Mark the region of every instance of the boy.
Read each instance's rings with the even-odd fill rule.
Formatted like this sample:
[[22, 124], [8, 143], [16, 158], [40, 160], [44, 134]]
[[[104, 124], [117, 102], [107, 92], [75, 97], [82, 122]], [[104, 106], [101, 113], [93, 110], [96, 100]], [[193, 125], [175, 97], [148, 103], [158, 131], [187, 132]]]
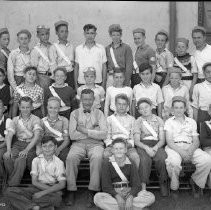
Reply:
[[95, 68], [91, 67], [89, 67], [84, 70], [84, 75], [85, 83], [87, 84], [80, 86], [77, 90], [77, 95], [76, 97], [79, 101], [81, 96], [81, 91], [84, 89], [90, 89], [94, 91], [95, 97], [94, 105], [93, 106], [99, 109], [101, 109], [101, 111], [103, 111], [104, 105], [105, 95], [105, 91], [102, 86], [95, 84], [96, 76], [96, 72]]
[[29, 43], [31, 39], [31, 34], [28, 30], [24, 29], [17, 33], [17, 38], [19, 45], [20, 46], [16, 49], [11, 51], [11, 53], [9, 54], [7, 66], [7, 72], [8, 80], [13, 90], [24, 81], [24, 76], [23, 78], [25, 68], [30, 65], [30, 56]]
[[120, 68], [116, 68], [114, 69], [113, 78], [113, 85], [107, 88], [106, 93], [105, 105], [104, 109], [104, 113], [106, 118], [112, 114], [116, 111], [115, 100], [116, 95], [123, 93], [126, 94], [129, 100], [129, 110], [130, 114], [132, 113], [131, 110], [132, 105], [133, 91], [131, 87], [127, 86], [124, 85], [125, 75], [125, 69]]
[[86, 24], [83, 28], [84, 31], [85, 43], [82, 44], [76, 47], [75, 52], [75, 67], [74, 72], [75, 84], [76, 90], [80, 85], [85, 84], [84, 76], [83, 73], [85, 68], [90, 67], [94, 67], [96, 70], [96, 79], [95, 83], [102, 86], [105, 90], [106, 88], [106, 83], [107, 73], [106, 64], [107, 60], [105, 48], [100, 44], [96, 43], [95, 38], [97, 34], [96, 32], [97, 30], [96, 26], [91, 24]]
[[134, 147], [134, 140], [133, 136], [134, 128], [135, 118], [126, 113], [129, 107], [129, 100], [126, 94], [119, 94], [115, 96], [115, 100], [116, 112], [107, 118], [107, 124], [108, 130], [107, 137], [104, 141], [106, 147], [104, 151], [104, 158], [108, 158], [113, 155], [111, 149], [112, 141], [117, 138], [120, 137], [126, 141], [127, 143], [127, 155], [131, 161], [133, 161], [138, 169], [140, 161], [139, 157], [135, 148]]
[[193, 110], [193, 117], [197, 122], [198, 126], [198, 130], [200, 127], [200, 123], [211, 119], [209, 114], [208, 113], [209, 104], [211, 104], [211, 62], [207, 63], [205, 63], [202, 68], [204, 73], [205, 81], [201, 83], [195, 85], [193, 91], [193, 97], [192, 95], [193, 100], [192, 104]]
[[57, 156], [65, 163], [67, 155], [69, 151], [69, 147], [70, 141], [68, 131], [69, 122], [67, 118], [64, 117], [59, 115], [59, 111], [61, 102], [59, 98], [55, 97], [51, 97], [48, 99], [47, 108], [47, 116], [42, 119], [41, 122], [41, 126], [43, 130], [43, 135], [46, 136], [52, 136], [56, 139], [57, 143], [57, 148], [55, 152], [56, 157]]
[[44, 209], [54, 210], [54, 207], [59, 207], [61, 203], [62, 199], [62, 192], [61, 190], [65, 188], [66, 183], [64, 163], [57, 157], [56, 158], [55, 152], [57, 148], [57, 142], [54, 137], [48, 136], [44, 136], [41, 141], [42, 151], [43, 154], [41, 154], [37, 157], [33, 159], [32, 164], [31, 174], [32, 180], [32, 185], [26, 188], [20, 187], [9, 187], [4, 194], [8, 199], [11, 203], [13, 207], [19, 210], [26, 210], [30, 209], [35, 210]]
[[172, 100], [172, 107], [174, 112], [174, 116], [170, 118], [165, 122], [164, 129], [166, 133], [166, 139], [167, 145], [165, 148], [167, 155], [166, 164], [166, 168], [169, 176], [171, 180], [170, 187], [174, 196], [177, 197], [179, 185], [179, 175], [182, 169], [181, 165], [182, 161], [188, 162], [192, 162], [196, 166], [196, 170], [192, 175], [190, 181], [194, 197], [196, 198], [200, 196], [199, 191], [204, 188], [209, 174], [211, 170], [211, 156], [199, 148], [199, 141], [196, 122], [191, 118], [185, 116], [185, 112], [187, 104], [186, 99], [180, 96], [174, 96]]
[[[9, 32], [7, 28], [1, 28], [0, 31], [0, 68], [1, 68], [5, 71], [5, 75], [7, 75], [7, 61], [9, 56], [10, 50], [7, 48], [9, 44], [10, 40], [10, 36]], [[8, 84], [9, 84], [7, 77], [5, 79], [5, 83]]]
[[[166, 45], [168, 41], [168, 33], [164, 30], [160, 30], [155, 36], [155, 42], [157, 47], [156, 50], [156, 63], [155, 72], [154, 72], [153, 72], [153, 76], [152, 80], [162, 88], [163, 86], [167, 85], [169, 80], [168, 75], [168, 69], [171, 67], [173, 67], [174, 59], [173, 55], [166, 47]], [[155, 75], [154, 74], [155, 73]]]
[[93, 197], [95, 193], [100, 190], [100, 178], [104, 147], [103, 146], [103, 142], [102, 140], [106, 138], [107, 132], [106, 120], [102, 111], [93, 107], [94, 99], [94, 92], [89, 89], [84, 89], [81, 93], [81, 101], [82, 105], [80, 108], [73, 111], [70, 116], [69, 126], [69, 130], [70, 138], [73, 142], [72, 144], [66, 160], [67, 186], [68, 193], [67, 200], [67, 205], [73, 205], [74, 201], [74, 195], [76, 190], [77, 192], [76, 180], [78, 172], [78, 166], [80, 162], [83, 158], [87, 156], [90, 160], [90, 182], [88, 188], [88, 199], [87, 206], [88, 208], [93, 206]]
[[[40, 126], [40, 119], [36, 116], [31, 113], [33, 101], [30, 97], [23, 97], [19, 100], [19, 104], [20, 116], [14, 117], [7, 130], [7, 134], [5, 138], [6, 146], [7, 146], [7, 150], [3, 157], [4, 161], [5, 168], [8, 175], [8, 186], [15, 186], [19, 185], [23, 176], [26, 166], [30, 169], [31, 167], [31, 163], [33, 159], [36, 155], [35, 146], [40, 136], [41, 127]], [[12, 139], [15, 134], [17, 138], [13, 145], [11, 145]]]
[[138, 110], [140, 112], [141, 116], [136, 120], [134, 128], [134, 139], [140, 159], [139, 172], [142, 188], [142, 190], [146, 190], [146, 185], [149, 181], [150, 173], [151, 173], [152, 159], [154, 160], [155, 166], [157, 170], [159, 175], [160, 191], [162, 196], [168, 196], [167, 179], [168, 181], [167, 173], [165, 165], [165, 160], [167, 156], [165, 151], [163, 147], [165, 143], [164, 123], [162, 119], [152, 113], [152, 103], [150, 99], [146, 98], [140, 98], [137, 104]]
[[139, 210], [144, 209], [144, 207], [150, 206], [155, 200], [155, 196], [151, 192], [143, 191], [140, 192], [141, 186], [140, 181], [136, 167], [126, 156], [127, 150], [127, 145], [125, 141], [121, 138], [117, 138], [117, 139], [113, 141], [112, 146], [113, 156], [108, 159], [104, 160], [102, 167], [102, 176], [101, 174], [102, 186], [103, 192], [97, 193], [94, 198], [94, 203], [99, 207], [104, 210], [112, 210], [136, 209]]
[[58, 41], [57, 43], [53, 43], [51, 47], [50, 48], [49, 53], [50, 61], [52, 62], [51, 67], [51, 71], [52, 75], [54, 71], [57, 67], [63, 67], [66, 69], [67, 73], [66, 81], [70, 87], [71, 86], [74, 90], [74, 75], [73, 71], [74, 65], [74, 49], [72, 44], [67, 40], [69, 31], [68, 30], [68, 22], [61, 20], [54, 24], [55, 26], [56, 35], [58, 36]]
[[107, 65], [107, 73], [108, 71], [107, 80], [107, 86], [106, 88], [113, 85], [113, 69], [116, 68], [120, 68], [125, 69], [125, 80], [124, 82], [126, 86], [130, 86], [130, 81], [132, 73], [133, 56], [132, 53], [130, 46], [122, 42], [121, 37], [122, 39], [122, 29], [119, 24], [112, 24], [111, 26], [110, 24], [108, 31], [110, 36], [113, 42], [106, 47]]
[[36, 84], [37, 74], [37, 68], [32, 66], [29, 66], [24, 69], [24, 76], [23, 76], [25, 80], [22, 84], [18, 85], [15, 89], [14, 96], [14, 100], [12, 113], [12, 117], [18, 116], [17, 115], [18, 107], [18, 103], [21, 97], [28, 96], [32, 99], [33, 103], [33, 108], [32, 113], [37, 116], [41, 118], [43, 117], [41, 116], [45, 116], [44, 108], [43, 104], [44, 98], [43, 88]]
[[190, 93], [190, 99], [192, 98], [193, 88], [196, 83], [198, 75], [198, 71], [196, 63], [195, 58], [187, 52], [188, 48], [189, 40], [185, 38], [178, 38], [176, 41], [176, 55], [174, 58], [174, 67], [180, 68], [182, 73], [182, 82], [187, 86]]
[[38, 73], [38, 83], [44, 90], [45, 93], [47, 91], [45, 90], [49, 87], [50, 83], [51, 80], [49, 76], [50, 72], [50, 68], [49, 51], [51, 44], [49, 41], [50, 33], [50, 28], [47, 27], [43, 25], [39, 25], [38, 27], [37, 25], [37, 38], [39, 39], [39, 43], [33, 48], [30, 55], [31, 57], [31, 65], [37, 67]]
[[48, 98], [52, 96], [57, 97], [61, 100], [61, 106], [59, 110], [59, 115], [66, 117], [69, 121], [70, 114], [77, 106], [75, 98], [75, 92], [72, 87], [68, 85], [65, 81], [67, 77], [67, 73], [66, 69], [62, 67], [59, 67], [55, 69], [53, 74], [55, 82], [47, 89], [45, 97], [45, 107], [47, 106], [47, 102]]
[[151, 83], [152, 75], [152, 66], [147, 63], [142, 63], [139, 67], [139, 74], [141, 78], [141, 83], [134, 86], [133, 91], [133, 103], [132, 107], [133, 111], [133, 116], [135, 116], [136, 120], [140, 115], [136, 107], [137, 103], [140, 98], [145, 97], [149, 98], [152, 102], [152, 112], [160, 117], [162, 116], [162, 103], [164, 102], [161, 89], [158, 85], [152, 82]]

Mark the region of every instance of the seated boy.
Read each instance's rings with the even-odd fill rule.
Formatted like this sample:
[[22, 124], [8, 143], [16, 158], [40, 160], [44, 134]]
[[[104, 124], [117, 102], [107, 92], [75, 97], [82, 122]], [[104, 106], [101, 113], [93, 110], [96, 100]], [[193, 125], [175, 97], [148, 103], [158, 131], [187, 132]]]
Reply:
[[204, 188], [209, 174], [211, 170], [211, 156], [199, 148], [199, 140], [197, 130], [197, 126], [195, 120], [185, 116], [186, 106], [187, 104], [185, 98], [178, 96], [174, 96], [172, 100], [172, 107], [174, 112], [174, 116], [170, 118], [165, 122], [164, 129], [166, 132], [166, 139], [167, 145], [165, 148], [167, 155], [166, 164], [166, 168], [169, 176], [171, 180], [170, 187], [173, 193], [173, 195], [177, 195], [178, 190], [179, 186], [179, 175], [182, 169], [181, 165], [182, 161], [188, 162], [192, 162], [196, 166], [196, 170], [192, 175], [190, 181], [194, 197], [198, 197], [200, 196], [199, 192]]
[[37, 68], [32, 66], [29, 66], [24, 69], [24, 77], [25, 81], [21, 84], [15, 88], [14, 96], [14, 100], [12, 112], [12, 117], [13, 117], [17, 116], [18, 108], [18, 103], [21, 97], [23, 97], [27, 96], [31, 98], [33, 102], [32, 105], [32, 113], [37, 116], [41, 118], [44, 116], [45, 116], [43, 102], [44, 99], [43, 88], [36, 84], [37, 74]]
[[[40, 120], [36, 115], [31, 114], [33, 100], [29, 97], [23, 97], [19, 100], [19, 104], [20, 116], [14, 117], [7, 130], [7, 133], [5, 138], [7, 150], [3, 157], [4, 161], [5, 168], [8, 175], [8, 182], [9, 186], [16, 186], [20, 183], [24, 173], [26, 166], [30, 169], [31, 167], [31, 163], [36, 154], [35, 146], [37, 142], [40, 137], [41, 126], [40, 125]], [[11, 145], [12, 139], [15, 134], [17, 138], [13, 145]]]
[[135, 122], [134, 135], [134, 140], [137, 147], [137, 151], [140, 158], [139, 173], [142, 186], [142, 190], [146, 190], [146, 185], [149, 181], [150, 174], [151, 172], [152, 160], [154, 160], [156, 170], [158, 170], [161, 195], [166, 196], [168, 195], [167, 184], [167, 173], [165, 164], [165, 160], [167, 157], [166, 153], [163, 147], [165, 143], [164, 127], [164, 123], [162, 119], [152, 113], [152, 101], [147, 98], [140, 98], [137, 104], [138, 110], [141, 115]]
[[69, 121], [71, 111], [73, 111], [77, 106], [75, 98], [75, 92], [72, 87], [65, 83], [67, 73], [66, 69], [62, 67], [59, 67], [54, 70], [54, 78], [55, 82], [47, 89], [45, 97], [45, 104], [47, 107], [47, 102], [48, 98], [54, 96], [54, 97], [58, 97], [61, 101], [61, 105], [59, 111], [59, 115], [66, 117]]
[[102, 188], [103, 192], [97, 193], [94, 198], [94, 203], [99, 207], [104, 210], [120, 210], [131, 209], [142, 210], [144, 207], [149, 206], [155, 201], [155, 196], [151, 192], [143, 191], [140, 192], [141, 188], [140, 180], [136, 166], [128, 159], [126, 155], [127, 151], [127, 146], [125, 140], [120, 138], [116, 138], [112, 143], [112, 147], [113, 155], [109, 159], [105, 159], [102, 166], [102, 174], [101, 178], [102, 180]]
[[90, 89], [94, 91], [95, 101], [93, 106], [102, 110], [103, 112], [105, 96], [105, 91], [103, 87], [96, 84], [95, 85], [96, 75], [96, 71], [94, 67], [89, 67], [85, 69], [84, 72], [85, 85], [81, 85], [77, 90], [77, 95], [76, 97], [79, 101], [81, 96], [81, 91], [84, 89]]
[[42, 154], [37, 157], [33, 159], [32, 164], [31, 177], [32, 175], [32, 185], [28, 187], [9, 187], [4, 194], [7, 197], [14, 208], [20, 210], [26, 210], [30, 209], [35, 210], [39, 210], [40, 208], [45, 209], [53, 210], [55, 207], [59, 207], [61, 203], [62, 199], [62, 194], [61, 190], [65, 188], [66, 182], [64, 163], [57, 157], [56, 158], [55, 152], [57, 148], [57, 142], [54, 137], [48, 136], [44, 136], [41, 141], [42, 150]]
[[106, 146], [105, 150], [104, 151], [104, 158], [108, 158], [108, 157], [112, 156], [112, 141], [117, 138], [120, 137], [126, 141], [127, 143], [127, 155], [135, 164], [137, 168], [138, 169], [140, 161], [139, 157], [135, 148], [134, 147], [133, 131], [134, 129], [135, 118], [126, 113], [129, 107], [129, 100], [126, 94], [118, 94], [115, 98], [115, 100], [116, 112], [107, 118], [107, 123], [108, 131], [106, 140], [104, 141]]
[[69, 135], [68, 131], [69, 123], [68, 119], [64, 117], [59, 115], [59, 111], [61, 102], [59, 98], [55, 97], [51, 97], [48, 99], [47, 110], [47, 116], [42, 119], [41, 122], [41, 126], [43, 130], [44, 135], [51, 136], [53, 136], [57, 141], [57, 148], [55, 152], [56, 157], [57, 156], [65, 163], [67, 155], [69, 151], [69, 146], [70, 142]]

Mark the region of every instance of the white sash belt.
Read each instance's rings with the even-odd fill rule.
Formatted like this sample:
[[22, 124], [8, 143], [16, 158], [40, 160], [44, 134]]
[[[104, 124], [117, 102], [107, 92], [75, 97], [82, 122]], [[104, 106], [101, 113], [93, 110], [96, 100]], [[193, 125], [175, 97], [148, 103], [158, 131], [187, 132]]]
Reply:
[[114, 64], [115, 68], [119, 68], [119, 66], [116, 60], [113, 49], [114, 48], [110, 47], [110, 52], [112, 60]]
[[[154, 129], [153, 128], [147, 121], [143, 121], [143, 124], [152, 135], [152, 137], [155, 139], [153, 140], [158, 140], [158, 136]], [[145, 139], [147, 139], [146, 137]]]
[[1, 50], [1, 51], [5, 56], [7, 59], [9, 57], [7, 53], [2, 49]]
[[50, 64], [50, 60], [49, 59], [42, 51], [38, 46], [36, 46], [33, 48], [37, 50], [37, 51], [45, 61], [49, 64]]
[[188, 70], [175, 56], [174, 60], [177, 65], [186, 73], [188, 72]]
[[57, 43], [54, 43], [54, 45], [62, 58], [66, 61], [68, 65], [72, 65], [70, 60], [65, 54], [62, 50]]

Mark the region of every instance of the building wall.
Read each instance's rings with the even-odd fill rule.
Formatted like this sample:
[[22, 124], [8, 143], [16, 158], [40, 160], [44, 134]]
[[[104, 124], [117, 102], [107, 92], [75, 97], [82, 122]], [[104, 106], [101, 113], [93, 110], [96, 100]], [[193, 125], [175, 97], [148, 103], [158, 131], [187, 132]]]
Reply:
[[[32, 36], [31, 47], [37, 42], [36, 35], [36, 26], [40, 24], [45, 24], [51, 27], [51, 35], [50, 39], [52, 42], [56, 41], [56, 37], [53, 24], [58, 20], [63, 19], [69, 22], [69, 38], [75, 46], [83, 42], [83, 26], [88, 23], [95, 24], [98, 28], [97, 32], [98, 34], [96, 38], [98, 42], [107, 45], [110, 41], [108, 33], [108, 28], [110, 24], [119, 23], [123, 29], [123, 40], [134, 48], [132, 33], [132, 29], [139, 27], [145, 28], [147, 37], [146, 41], [155, 49], [154, 37], [157, 31], [161, 29], [169, 30], [169, 2], [142, 2], [134, 1], [130, 2], [112, 1], [113, 2], [105, 1], [73, 1], [69, 2], [49, 1], [40, 2], [26, 1], [21, 2], [17, 1], [12, 2], [10, 1], [0, 2], [0, 27], [7, 26], [11, 34], [11, 40], [10, 47], [11, 49], [17, 47], [16, 38], [16, 34], [20, 29], [27, 28], [32, 32]], [[192, 26], [196, 24], [197, 14], [197, 2], [178, 2], [177, 10], [178, 12], [178, 22], [179, 28], [178, 33], [182, 35], [188, 36]], [[187, 8], [188, 7], [190, 12], [187, 13]]]

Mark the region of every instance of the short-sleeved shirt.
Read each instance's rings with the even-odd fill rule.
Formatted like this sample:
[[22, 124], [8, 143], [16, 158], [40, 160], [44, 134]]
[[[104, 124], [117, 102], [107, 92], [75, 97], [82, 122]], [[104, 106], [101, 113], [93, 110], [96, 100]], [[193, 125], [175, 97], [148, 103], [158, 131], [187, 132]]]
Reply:
[[209, 106], [211, 103], [211, 83], [206, 80], [204, 82], [196, 84], [194, 87], [193, 91], [192, 100], [193, 98], [192, 106], [196, 108], [196, 109], [200, 109], [206, 111], [208, 110]]
[[84, 75], [84, 70], [88, 67], [94, 67], [96, 70], [96, 78], [95, 83], [101, 83], [102, 81], [102, 68], [103, 64], [107, 62], [105, 47], [97, 43], [91, 48], [89, 49], [84, 43], [76, 47], [75, 52], [75, 62], [79, 64], [78, 81], [79, 84], [85, 84]]
[[194, 136], [198, 136], [197, 129], [197, 125], [194, 119], [190, 118], [185, 116], [185, 119], [183, 123], [182, 123], [177, 120], [176, 120], [175, 116], [173, 116], [166, 121], [164, 126], [164, 130], [172, 134], [173, 136], [173, 141], [179, 146], [183, 147], [184, 149], [189, 147], [193, 142], [193, 140], [192, 142]]
[[166, 48], [160, 53], [158, 52], [156, 48], [156, 72], [167, 72], [168, 70], [168, 68], [173, 67], [174, 62], [174, 58], [172, 53]]
[[155, 108], [161, 103], [164, 101], [163, 98], [162, 92], [160, 86], [154, 83], [151, 83], [151, 85], [147, 87], [141, 83], [136, 85], [135, 85], [133, 89], [133, 97], [136, 101], [136, 105], [140, 98], [145, 97], [149, 98], [152, 102], [152, 107]]
[[152, 133], [147, 129], [143, 123], [145, 121], [149, 122], [148, 123], [154, 130], [157, 134], [159, 137], [159, 133], [163, 131], [164, 129], [164, 124], [163, 120], [159, 117], [153, 114], [152, 113], [152, 118], [149, 120], [144, 119], [143, 117], [139, 117], [135, 122], [134, 131], [134, 135], [136, 134], [140, 134], [140, 138], [141, 140], [145, 140], [146, 137], [152, 136]]
[[203, 48], [200, 52], [200, 50], [196, 50], [194, 54], [194, 56], [198, 69], [198, 78], [203, 79], [204, 77], [203, 71], [202, 68], [203, 65], [208, 62], [211, 62], [211, 45], [209, 45], [207, 44], [204, 49]]
[[[31, 139], [33, 137], [34, 131], [42, 129], [40, 125], [41, 124], [40, 119], [40, 118], [32, 114], [31, 114], [29, 118], [28, 118], [25, 122], [21, 116], [17, 116], [12, 119], [12, 121], [9, 126], [7, 130], [7, 131], [11, 132], [20, 140], [24, 140]], [[25, 131], [28, 130], [33, 135], [29, 135], [28, 132]]]
[[[101, 101], [102, 103], [105, 99], [105, 91], [103, 87], [96, 84], [95, 83], [95, 87], [93, 89], [92, 87], [91, 90], [95, 91], [94, 92], [95, 100], [93, 106], [95, 106], [97, 108], [101, 108]], [[89, 87], [85, 86], [87, 85], [84, 85], [80, 86], [77, 90], [77, 94], [76, 98], [80, 100], [81, 96], [81, 94], [82, 90], [86, 89], [90, 89]]]
[[64, 163], [57, 157], [54, 155], [52, 160], [47, 161], [44, 157], [43, 153], [42, 155], [41, 153], [39, 156], [33, 159], [32, 164], [32, 168], [30, 173], [32, 176], [36, 176], [39, 182], [41, 182], [45, 184], [49, 184], [52, 185], [58, 182], [66, 180]]

